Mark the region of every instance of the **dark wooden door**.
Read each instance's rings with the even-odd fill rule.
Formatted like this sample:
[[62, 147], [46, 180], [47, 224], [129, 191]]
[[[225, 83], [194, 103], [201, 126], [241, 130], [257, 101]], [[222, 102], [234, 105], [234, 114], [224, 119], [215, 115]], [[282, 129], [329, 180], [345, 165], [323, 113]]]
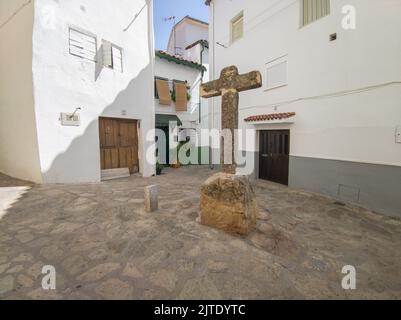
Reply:
[[100, 118], [99, 121], [100, 146], [101, 158], [101, 169], [103, 170], [108, 169], [129, 168], [131, 174], [139, 172], [138, 142], [137, 121], [135, 120], [118, 119], [108, 118]]
[[288, 185], [289, 177], [289, 164], [290, 142], [290, 130], [272, 130], [270, 131], [261, 131], [260, 134], [259, 173], [259, 178], [286, 185]]

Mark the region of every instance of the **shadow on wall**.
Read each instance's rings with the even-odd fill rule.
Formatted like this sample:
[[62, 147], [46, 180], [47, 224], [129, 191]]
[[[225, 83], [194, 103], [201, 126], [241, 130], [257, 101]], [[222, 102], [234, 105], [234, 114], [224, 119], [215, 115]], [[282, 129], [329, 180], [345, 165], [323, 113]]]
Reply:
[[[152, 105], [141, 105], [138, 98], [145, 95], [144, 90], [148, 89], [151, 96], [148, 103], [153, 102], [153, 81], [152, 64], [150, 63], [143, 69], [142, 69], [135, 79], [131, 80], [127, 87], [117, 95], [113, 103], [106, 107], [87, 127], [83, 135], [75, 138], [71, 143], [67, 150], [56, 156], [48, 170], [42, 173], [44, 183], [78, 183], [99, 182], [101, 173], [100, 170], [100, 151], [99, 134], [98, 117], [106, 116], [120, 118], [127, 118], [141, 120], [141, 130], [148, 127], [153, 128], [153, 117], [149, 117], [145, 112], [142, 117], [137, 117], [133, 114], [138, 114], [137, 110], [142, 110], [145, 108], [152, 108]], [[139, 148], [140, 153], [146, 152], [146, 146], [139, 140]], [[121, 116], [123, 110], [127, 110], [127, 116]], [[147, 132], [141, 132], [143, 142]], [[143, 171], [143, 161], [140, 160], [142, 166], [141, 171]], [[148, 86], [143, 83], [149, 82]], [[98, 69], [95, 76], [98, 76]]]
[[[139, 152], [140, 170], [144, 173], [146, 161], [145, 154], [147, 147], [144, 143], [147, 134], [146, 128], [154, 129], [155, 122], [153, 108], [154, 103], [153, 99], [154, 95], [154, 78], [153, 61], [154, 53], [153, 36], [148, 36], [147, 43], [147, 57], [149, 57], [149, 63], [139, 72], [137, 76], [130, 81], [127, 87], [118, 94], [112, 103], [96, 116], [86, 128], [84, 134], [73, 139], [67, 149], [53, 159], [49, 169], [42, 173], [44, 183], [73, 183], [100, 182], [101, 174], [100, 155], [99, 122], [99, 117], [103, 116], [107, 116], [119, 118], [129, 118], [139, 120], [141, 127], [139, 131]], [[103, 69], [103, 58], [101, 53], [100, 55], [101, 59], [96, 66], [94, 77], [95, 83], [98, 79]], [[152, 18], [148, 18], [148, 30], [152, 30], [149, 34], [153, 33]], [[151, 6], [148, 6], [148, 17], [152, 17], [152, 11]], [[148, 168], [147, 174], [152, 174], [154, 168]], [[149, 90], [149, 101], [146, 100], [146, 90]], [[127, 116], [122, 116], [122, 110], [127, 110]], [[149, 113], [144, 112], [144, 108], [149, 108]], [[138, 97], [145, 97], [142, 103]], [[129, 28], [133, 27], [134, 19]], [[128, 32], [128, 28], [123, 31]]]

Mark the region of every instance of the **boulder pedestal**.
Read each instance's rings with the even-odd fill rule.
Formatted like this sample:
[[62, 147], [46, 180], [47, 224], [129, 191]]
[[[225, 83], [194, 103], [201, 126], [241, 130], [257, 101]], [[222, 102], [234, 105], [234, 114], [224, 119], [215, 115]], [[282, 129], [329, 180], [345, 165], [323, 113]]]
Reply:
[[244, 176], [239, 176], [223, 173], [218, 173], [207, 180], [203, 185], [201, 191], [201, 201], [200, 223], [212, 227], [225, 231], [229, 233], [234, 233], [244, 235], [248, 235], [252, 230], [255, 227], [258, 213], [258, 208], [255, 194], [248, 178]]

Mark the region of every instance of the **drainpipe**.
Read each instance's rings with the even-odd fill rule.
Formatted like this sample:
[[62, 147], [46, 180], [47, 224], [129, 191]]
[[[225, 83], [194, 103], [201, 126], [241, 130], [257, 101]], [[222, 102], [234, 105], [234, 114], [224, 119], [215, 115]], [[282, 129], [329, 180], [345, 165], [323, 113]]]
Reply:
[[[211, 42], [209, 38], [209, 51], [211, 48], [213, 52], [213, 54], [211, 63], [211, 67], [208, 73], [212, 76], [210, 80], [214, 80], [215, 78], [215, 48], [216, 50], [215, 41], [215, 6], [214, 1], [210, 1], [210, 6], [212, 13], [212, 37]], [[214, 104], [215, 100], [216, 99], [212, 98], [209, 103], [209, 119], [210, 129], [214, 129]], [[210, 136], [209, 141], [209, 159], [210, 169], [214, 171], [213, 158], [212, 139]], [[210, 45], [211, 43], [212, 45], [211, 47]]]
[[[204, 42], [201, 42], [202, 49], [200, 53], [200, 63], [203, 67], [203, 54], [205, 50], [205, 46]], [[202, 120], [201, 113], [201, 97], [199, 93], [199, 123], [200, 125]], [[202, 67], [201, 76], [201, 85], [203, 84], [204, 70]]]

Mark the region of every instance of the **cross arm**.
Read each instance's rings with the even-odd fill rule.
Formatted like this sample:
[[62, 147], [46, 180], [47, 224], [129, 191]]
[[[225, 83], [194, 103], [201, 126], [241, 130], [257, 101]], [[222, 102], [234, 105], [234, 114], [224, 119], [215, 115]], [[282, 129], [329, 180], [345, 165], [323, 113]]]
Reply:
[[216, 97], [222, 95], [222, 91], [227, 90], [235, 90], [238, 92], [259, 88], [262, 86], [262, 77], [260, 71], [253, 71], [249, 73], [245, 74], [239, 75], [236, 67], [233, 66], [223, 69], [220, 79], [216, 80], [206, 83], [201, 86], [201, 97], [206, 98]]
[[221, 95], [220, 86], [220, 82], [219, 80], [215, 80], [204, 84], [201, 86], [201, 94], [200, 92], [201, 97], [205, 98], [209, 98], [216, 97]]
[[233, 87], [239, 92], [258, 88], [262, 87], [262, 77], [260, 72], [258, 71], [253, 71], [251, 72], [246, 74], [240, 75], [237, 76], [234, 81], [235, 83]]

